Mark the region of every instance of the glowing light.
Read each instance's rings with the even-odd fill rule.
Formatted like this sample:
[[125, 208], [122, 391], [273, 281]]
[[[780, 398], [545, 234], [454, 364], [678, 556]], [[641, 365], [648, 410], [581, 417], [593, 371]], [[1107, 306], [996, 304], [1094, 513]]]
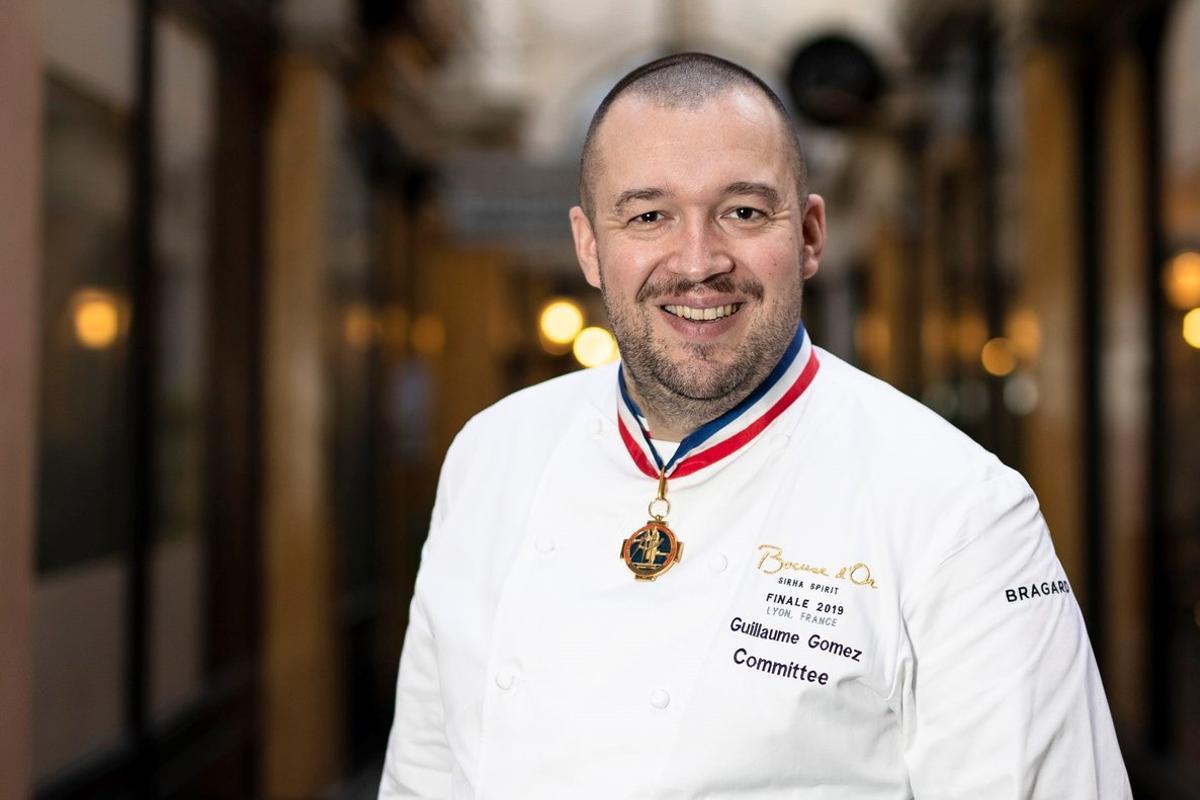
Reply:
[[1182, 331], [1183, 338], [1188, 345], [1196, 349], [1200, 349], [1200, 306], [1189, 311], [1183, 318]]
[[981, 351], [980, 358], [983, 367], [989, 374], [999, 377], [1006, 376], [1013, 372], [1017, 364], [1016, 357], [1011, 342], [1003, 337], [997, 337], [986, 342]]
[[379, 332], [379, 324], [370, 307], [363, 303], [354, 303], [347, 307], [343, 321], [343, 335], [348, 345], [355, 349], [362, 350], [368, 348]]
[[1177, 308], [1184, 309], [1200, 306], [1200, 252], [1186, 251], [1175, 256], [1164, 269], [1162, 279], [1163, 287], [1169, 301]]
[[444, 348], [446, 336], [444, 324], [440, 318], [431, 314], [424, 314], [417, 317], [412, 324], [410, 335], [413, 348], [418, 354], [431, 357], [439, 355]]
[[615, 361], [619, 355], [618, 347], [615, 339], [609, 331], [600, 327], [587, 327], [580, 331], [574, 340], [572, 348], [574, 356], [579, 363], [585, 367], [597, 366]]
[[539, 317], [539, 330], [545, 341], [557, 345], [570, 345], [583, 328], [584, 316], [578, 304], [568, 299], [559, 299], [547, 303], [543, 308]]
[[109, 292], [95, 289], [81, 289], [74, 294], [71, 301], [74, 332], [79, 343], [87, 349], [100, 350], [110, 347], [116, 340], [120, 332], [121, 324], [120, 310], [116, 296]]
[[1017, 309], [1010, 314], [1006, 322], [1006, 333], [1016, 355], [1020, 358], [1030, 362], [1036, 360], [1041, 348], [1042, 336], [1040, 320], [1035, 312], [1031, 309]]

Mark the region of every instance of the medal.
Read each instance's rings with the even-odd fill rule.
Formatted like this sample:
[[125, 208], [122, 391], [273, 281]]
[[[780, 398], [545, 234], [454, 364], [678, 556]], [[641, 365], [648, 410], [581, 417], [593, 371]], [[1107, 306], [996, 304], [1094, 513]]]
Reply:
[[681, 560], [683, 545], [666, 522], [671, 506], [666, 496], [668, 477], [685, 477], [731, 456], [749, 444], [804, 393], [817, 373], [819, 361], [804, 328], [800, 324], [792, 341], [771, 374], [738, 405], [687, 435], [667, 462], [663, 461], [654, 446], [644, 418], [627, 389], [623, 368], [618, 369], [617, 428], [623, 443], [638, 470], [646, 476], [658, 479], [658, 494], [648, 505], [649, 520], [621, 543], [621, 558], [637, 580], [651, 582]]
[[664, 469], [659, 472], [658, 494], [648, 505], [649, 520], [622, 543], [621, 557], [636, 579], [653, 581], [681, 559], [684, 543], [679, 541], [667, 524], [666, 517], [670, 512], [670, 503], [666, 497], [666, 474]]

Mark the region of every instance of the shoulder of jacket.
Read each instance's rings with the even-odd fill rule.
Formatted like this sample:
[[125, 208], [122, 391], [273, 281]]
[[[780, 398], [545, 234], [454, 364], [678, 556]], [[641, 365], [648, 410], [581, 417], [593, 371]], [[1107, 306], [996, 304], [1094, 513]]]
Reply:
[[489, 448], [518, 439], [532, 443], [557, 440], [579, 413], [600, 404], [609, 393], [615, 394], [615, 364], [580, 370], [545, 381], [512, 393], [474, 415], [464, 426], [455, 439], [473, 448]]
[[989, 451], [932, 410], [890, 385], [854, 367], [829, 353], [821, 351], [821, 370], [826, 373], [822, 390], [829, 413], [824, 415], [844, 443], [864, 452], [864, 467], [906, 490], [926, 494], [935, 486], [962, 488], [987, 482], [1008, 473], [1020, 480], [1019, 476], [1003, 464]]

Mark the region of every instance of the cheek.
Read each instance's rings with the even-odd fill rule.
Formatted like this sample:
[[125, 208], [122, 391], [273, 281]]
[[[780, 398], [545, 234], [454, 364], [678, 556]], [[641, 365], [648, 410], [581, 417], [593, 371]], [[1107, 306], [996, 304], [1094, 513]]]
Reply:
[[622, 294], [634, 294], [649, 279], [660, 259], [651, 248], [619, 245], [610, 248], [602, 260], [606, 283], [610, 288], [619, 290]]
[[737, 257], [740, 262], [746, 265], [763, 286], [768, 295], [786, 294], [793, 285], [800, 280], [802, 265], [797, 243], [790, 239], [781, 241], [757, 243], [740, 251]]

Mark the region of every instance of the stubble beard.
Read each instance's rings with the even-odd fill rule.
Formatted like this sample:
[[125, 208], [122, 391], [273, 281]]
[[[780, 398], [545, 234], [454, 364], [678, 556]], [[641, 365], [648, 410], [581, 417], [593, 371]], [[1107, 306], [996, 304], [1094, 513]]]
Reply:
[[[776, 309], [751, 328], [724, 365], [715, 361], [723, 347], [708, 343], [688, 343], [682, 357], [672, 357], [664, 343], [655, 339], [651, 315], [659, 312], [652, 298], [683, 293], [701, 284], [714, 292], [737, 293], [753, 299], [749, 302], [761, 305], [764, 294], [762, 285], [756, 281], [737, 282], [723, 274], [699, 284], [686, 281], [642, 287], [631, 309], [620, 306], [608, 291], [600, 269], [602, 298], [619, 347], [626, 375], [644, 411], [665, 421], [671, 428], [689, 432], [731, 410], [761, 384], [779, 362], [795, 334], [801, 318], [803, 280], [798, 280], [788, 296], [779, 298]], [[753, 309], [743, 308], [736, 313], [747, 313]]]

